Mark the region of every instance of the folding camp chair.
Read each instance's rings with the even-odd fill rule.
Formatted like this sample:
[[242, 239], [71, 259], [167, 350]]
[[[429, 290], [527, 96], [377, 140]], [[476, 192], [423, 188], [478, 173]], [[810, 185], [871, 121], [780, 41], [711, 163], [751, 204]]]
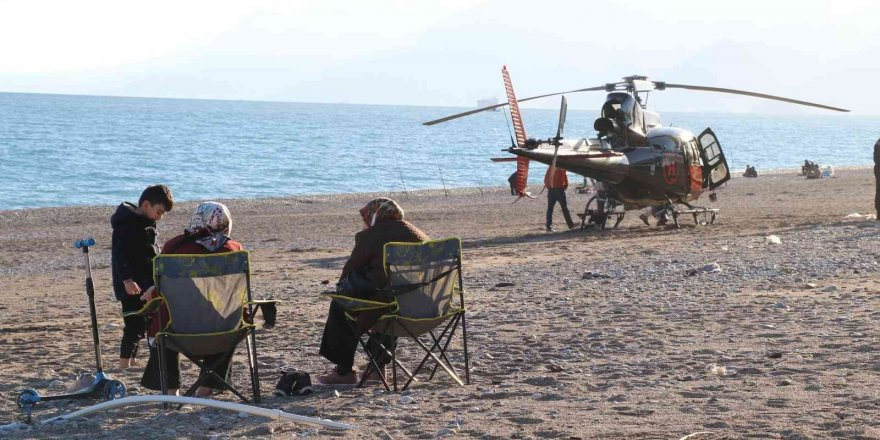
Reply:
[[[256, 307], [268, 301], [253, 301], [251, 295], [248, 251], [237, 251], [228, 253], [208, 254], [177, 254], [159, 255], [154, 260], [154, 276], [158, 297], [145, 306], [144, 310], [157, 309], [160, 302], [167, 307], [169, 319], [167, 323], [161, 322], [162, 314], [158, 313], [161, 331], [156, 335], [159, 351], [160, 378], [163, 395], [168, 391], [168, 374], [164, 357], [166, 348], [180, 353], [198, 366], [202, 372], [194, 385], [189, 388], [185, 395], [190, 396], [211, 376], [246, 403], [250, 401], [226, 380], [214, 371], [221, 362], [230, 361], [239, 343], [245, 339], [254, 402], [260, 403], [260, 395], [256, 348], [255, 327], [251, 322]], [[203, 358], [210, 355], [216, 359], [209, 364]]]
[[[461, 268], [461, 241], [453, 237], [424, 243], [387, 243], [384, 247], [384, 265], [388, 281], [386, 292], [393, 298], [391, 303], [364, 300], [340, 295], [330, 295], [347, 309], [353, 322], [355, 313], [385, 308], [387, 310], [369, 330], [373, 333], [413, 339], [425, 354], [418, 366], [411, 372], [400, 363], [396, 355], [396, 347], [390, 350], [374, 339], [379, 348], [376, 353], [369, 350], [365, 339], [369, 334], [361, 335], [352, 321], [352, 329], [360, 335], [360, 343], [369, 358], [369, 364], [361, 380], [361, 386], [371, 371], [384, 371], [379, 362], [379, 356], [389, 356], [392, 364], [392, 380], [394, 391], [398, 390], [397, 369], [401, 368], [409, 378], [401, 389], [406, 390], [429, 360], [435, 363], [428, 380], [432, 379], [440, 367], [459, 385], [469, 384], [469, 367], [462, 273]], [[465, 382], [459, 377], [447, 355], [447, 350], [455, 332], [460, 325], [462, 334], [465, 370]], [[379, 375], [386, 389], [391, 389], [384, 376]], [[443, 326], [439, 334], [435, 330]]]

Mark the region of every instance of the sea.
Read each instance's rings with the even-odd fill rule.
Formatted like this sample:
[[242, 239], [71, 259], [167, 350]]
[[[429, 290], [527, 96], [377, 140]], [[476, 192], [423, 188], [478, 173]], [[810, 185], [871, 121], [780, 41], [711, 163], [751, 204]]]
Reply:
[[[142, 188], [158, 182], [171, 186], [177, 200], [256, 198], [360, 192], [400, 192], [422, 189], [503, 186], [515, 166], [511, 162], [492, 163], [490, 157], [503, 157], [512, 140], [505, 111], [491, 111], [429, 127], [421, 123], [468, 109], [445, 107], [233, 101], [0, 93], [0, 210], [81, 205], [113, 205], [125, 200], [136, 202]], [[697, 134], [706, 127], [713, 128], [734, 171], [751, 164], [759, 170], [799, 167], [805, 159], [832, 166], [872, 165], [872, 148], [880, 133], [880, 116], [841, 114], [796, 114], [662, 113], [663, 125], [685, 128]], [[528, 136], [547, 139], [555, 135], [558, 117], [556, 109], [527, 109], [522, 110]], [[568, 110], [565, 137], [592, 137], [597, 110]], [[544, 171], [536, 168], [531, 180], [538, 182]]]

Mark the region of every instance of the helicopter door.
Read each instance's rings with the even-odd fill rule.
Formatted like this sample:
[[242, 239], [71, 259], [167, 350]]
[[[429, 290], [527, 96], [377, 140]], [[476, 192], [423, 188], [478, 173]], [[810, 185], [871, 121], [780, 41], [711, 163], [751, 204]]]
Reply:
[[716, 188], [730, 179], [730, 175], [728, 165], [725, 157], [714, 133], [710, 128], [706, 128], [698, 137], [698, 142], [703, 165], [703, 187], [711, 190]]

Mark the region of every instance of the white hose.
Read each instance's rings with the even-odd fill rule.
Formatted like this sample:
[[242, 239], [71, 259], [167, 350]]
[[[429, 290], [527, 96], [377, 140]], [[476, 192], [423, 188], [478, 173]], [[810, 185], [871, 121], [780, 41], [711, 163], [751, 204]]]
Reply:
[[64, 415], [58, 416], [42, 421], [41, 424], [47, 424], [59, 420], [68, 420], [106, 409], [138, 403], [166, 403], [199, 405], [263, 416], [275, 420], [288, 420], [311, 426], [341, 430], [352, 429], [356, 426], [338, 422], [288, 413], [277, 409], [270, 409], [235, 403], [202, 398], [162, 395], [143, 395], [139, 396], [132, 396], [108, 401]]

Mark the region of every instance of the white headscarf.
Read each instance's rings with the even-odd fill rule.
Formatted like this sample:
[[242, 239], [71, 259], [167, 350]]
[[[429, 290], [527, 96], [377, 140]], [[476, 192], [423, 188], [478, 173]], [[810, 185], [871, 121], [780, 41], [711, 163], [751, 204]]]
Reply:
[[231, 232], [231, 216], [227, 207], [221, 203], [215, 202], [204, 202], [197, 207], [191, 218], [190, 226], [186, 230], [187, 235], [193, 237], [195, 242], [204, 247], [209, 251], [214, 252], [221, 248], [229, 239]]

